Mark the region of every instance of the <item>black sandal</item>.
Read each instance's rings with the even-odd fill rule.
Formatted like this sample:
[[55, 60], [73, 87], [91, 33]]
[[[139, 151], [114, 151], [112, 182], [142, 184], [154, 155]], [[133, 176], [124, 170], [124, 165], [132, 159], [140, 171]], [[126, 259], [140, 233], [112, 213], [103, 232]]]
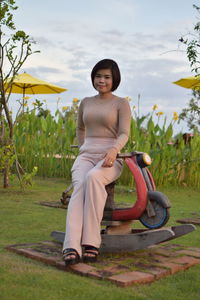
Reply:
[[85, 246], [85, 250], [82, 258], [83, 260], [83, 262], [96, 262], [97, 260], [97, 259], [99, 252], [98, 248], [97, 248], [93, 246]]
[[[80, 257], [78, 253], [75, 249], [71, 248], [67, 248], [63, 250], [63, 259], [65, 263], [66, 267], [68, 265], [73, 265], [79, 263], [80, 259]], [[68, 257], [73, 256], [73, 258], [70, 258]]]

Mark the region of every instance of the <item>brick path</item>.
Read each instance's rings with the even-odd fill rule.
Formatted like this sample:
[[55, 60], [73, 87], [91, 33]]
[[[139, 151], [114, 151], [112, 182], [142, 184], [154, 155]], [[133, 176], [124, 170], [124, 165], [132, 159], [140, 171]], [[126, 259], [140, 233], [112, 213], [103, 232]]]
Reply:
[[114, 254], [100, 254], [98, 262], [91, 264], [80, 263], [72, 266], [66, 267], [62, 259], [61, 251], [62, 251], [60, 243], [52, 241], [44, 241], [44, 242], [28, 244], [18, 244], [7, 246], [6, 249], [25, 256], [42, 262], [67, 272], [73, 272], [80, 275], [101, 279], [108, 280], [121, 287], [126, 287], [135, 284], [141, 284], [150, 283], [161, 278], [172, 275], [177, 272], [185, 270], [197, 264], [200, 264], [200, 248], [189, 247], [185, 247], [175, 244], [167, 244], [156, 246], [143, 250], [135, 251], [134, 253]]

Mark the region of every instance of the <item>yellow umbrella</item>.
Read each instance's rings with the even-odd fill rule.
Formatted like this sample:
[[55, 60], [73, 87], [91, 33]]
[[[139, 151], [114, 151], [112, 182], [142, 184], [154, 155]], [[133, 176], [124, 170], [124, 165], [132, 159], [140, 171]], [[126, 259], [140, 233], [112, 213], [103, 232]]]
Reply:
[[60, 87], [34, 77], [27, 73], [23, 73], [15, 76], [11, 84], [11, 79], [8, 79], [5, 83], [4, 81], [4, 86], [6, 93], [12, 93], [23, 94], [24, 97], [26, 93], [27, 94], [55, 94], [67, 91], [67, 89], [63, 88]]
[[198, 76], [189, 77], [180, 79], [180, 80], [173, 82], [173, 83], [185, 88], [191, 89], [200, 90], [200, 75], [196, 75]]

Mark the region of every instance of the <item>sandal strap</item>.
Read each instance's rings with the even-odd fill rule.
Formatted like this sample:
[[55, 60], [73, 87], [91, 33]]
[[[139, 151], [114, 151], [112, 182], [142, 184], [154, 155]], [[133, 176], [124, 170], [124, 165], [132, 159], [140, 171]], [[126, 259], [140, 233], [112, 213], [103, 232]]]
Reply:
[[92, 255], [93, 257], [97, 257], [99, 253], [99, 252], [98, 248], [97, 248], [93, 246], [85, 246], [85, 251], [83, 255], [86, 256], [88, 256], [88, 254]]
[[96, 257], [97, 255], [98, 257], [98, 252], [93, 251], [89, 250], [87, 250], [86, 252], [85, 250], [84, 256], [87, 256], [85, 255], [90, 254]]
[[66, 252], [68, 253], [64, 253], [63, 256], [65, 257], [73, 255], [73, 256], [77, 256], [78, 255], [74, 252]]
[[63, 255], [66, 256], [75, 255], [73, 256], [79, 257], [79, 255], [77, 251], [75, 249], [71, 248], [67, 248], [63, 250]]
[[97, 251], [98, 253], [99, 249], [93, 246], [87, 245], [89, 246], [85, 246], [85, 251], [92, 250]]

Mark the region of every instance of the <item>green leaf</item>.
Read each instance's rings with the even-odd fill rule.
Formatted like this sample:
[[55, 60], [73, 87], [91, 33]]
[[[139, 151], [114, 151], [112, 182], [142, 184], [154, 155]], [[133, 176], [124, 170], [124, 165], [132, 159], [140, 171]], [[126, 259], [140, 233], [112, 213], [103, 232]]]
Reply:
[[173, 134], [173, 128], [171, 122], [167, 129], [165, 134], [166, 142], [169, 141]]
[[43, 131], [46, 132], [47, 128], [47, 123], [45, 118], [41, 117], [41, 126]]
[[154, 122], [152, 121], [152, 117], [150, 117], [150, 118], [147, 125], [148, 131], [150, 132], [154, 130]]

